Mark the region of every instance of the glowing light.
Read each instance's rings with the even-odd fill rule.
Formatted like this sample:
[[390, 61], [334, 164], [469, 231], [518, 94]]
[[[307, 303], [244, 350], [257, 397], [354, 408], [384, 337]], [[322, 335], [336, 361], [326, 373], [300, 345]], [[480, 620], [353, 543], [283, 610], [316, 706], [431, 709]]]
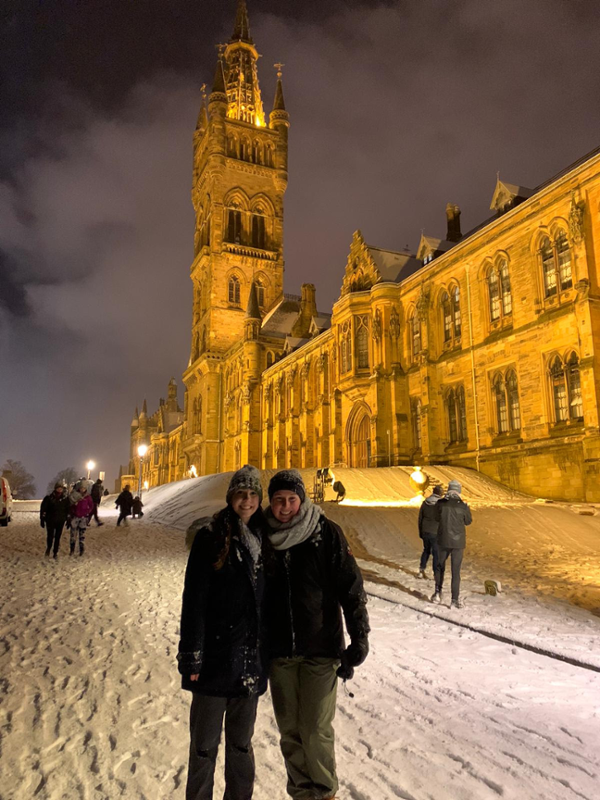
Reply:
[[144, 489], [147, 490], [148, 490], [149, 486], [149, 482], [148, 481], [144, 481]]
[[411, 474], [410, 477], [410, 484], [412, 489], [418, 494], [422, 494], [427, 488], [430, 482], [429, 476], [422, 472], [422, 468], [417, 466]]
[[140, 444], [142, 445], [139, 445], [137, 450], [139, 458], [143, 458], [146, 454], [148, 450], [148, 446], [144, 444]]
[[191, 465], [189, 469], [189, 475], [194, 478], [198, 477], [197, 467], [196, 469], [195, 465]]
[[93, 470], [95, 466], [95, 462], [91, 460], [87, 462], [86, 467], [89, 471]]

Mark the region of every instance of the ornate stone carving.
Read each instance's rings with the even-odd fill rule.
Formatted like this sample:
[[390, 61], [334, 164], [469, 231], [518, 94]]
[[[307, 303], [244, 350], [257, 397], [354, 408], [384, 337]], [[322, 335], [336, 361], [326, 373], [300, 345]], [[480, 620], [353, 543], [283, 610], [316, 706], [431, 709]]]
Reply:
[[390, 323], [389, 328], [391, 337], [397, 341], [400, 336], [400, 323], [399, 316], [397, 310], [393, 307], [390, 318]]
[[381, 340], [382, 332], [382, 318], [381, 311], [378, 307], [373, 318], [372, 327], [372, 333], [374, 340], [378, 342]]
[[426, 320], [428, 310], [430, 305], [430, 287], [422, 283], [420, 293], [416, 305], [417, 312], [420, 320]]
[[303, 380], [307, 380], [309, 374], [310, 368], [310, 359], [307, 359], [303, 364], [301, 370], [301, 379]]
[[320, 373], [324, 372], [327, 362], [327, 354], [325, 353], [321, 353], [318, 358], [318, 369]]
[[572, 239], [575, 244], [580, 244], [583, 238], [583, 225], [585, 205], [583, 201], [577, 201], [575, 190], [571, 194], [571, 203], [569, 215], [569, 230]]
[[246, 383], [242, 388], [241, 393], [241, 397], [242, 401], [246, 406], [250, 403], [252, 392], [253, 387], [250, 383]]

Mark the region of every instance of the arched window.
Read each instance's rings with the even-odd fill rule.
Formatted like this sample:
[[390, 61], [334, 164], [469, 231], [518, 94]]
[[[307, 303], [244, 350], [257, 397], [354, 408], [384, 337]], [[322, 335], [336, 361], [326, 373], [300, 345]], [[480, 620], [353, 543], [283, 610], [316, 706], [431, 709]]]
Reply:
[[238, 155], [237, 150], [237, 141], [235, 136], [229, 135], [227, 141], [227, 155], [233, 158], [237, 158]]
[[571, 254], [567, 238], [564, 232], [560, 231], [556, 239], [556, 251], [558, 266], [560, 289], [564, 291], [572, 287], [572, 279]]
[[444, 291], [441, 302], [442, 306], [443, 323], [444, 341], [445, 343], [451, 341], [452, 337], [452, 310], [449, 295]]
[[199, 335], [197, 331], [193, 337], [192, 352], [192, 362], [196, 361], [199, 356], [199, 348], [200, 344]]
[[203, 353], [206, 352], [207, 348], [207, 332], [206, 328], [204, 328], [202, 334], [201, 347], [201, 351], [199, 352]]
[[551, 243], [548, 237], [544, 237], [541, 242], [540, 253], [543, 275], [545, 297], [550, 297], [556, 295], [557, 291], [556, 270], [555, 271], [554, 255]]
[[261, 214], [252, 214], [252, 246], [258, 249], [265, 249], [266, 243], [266, 238], [265, 217]]
[[567, 364], [568, 389], [569, 393], [569, 416], [571, 420], [583, 419], [583, 406], [579, 364], [579, 360], [576, 354], [572, 353]]
[[452, 308], [454, 331], [454, 338], [460, 338], [462, 325], [461, 317], [460, 298], [460, 290], [457, 284], [452, 290]]
[[420, 398], [414, 398], [411, 402], [411, 412], [413, 427], [413, 436], [414, 446], [416, 450], [422, 450], [422, 406]]
[[197, 398], [195, 405], [195, 430], [197, 434], [202, 434], [202, 398], [201, 396]]
[[369, 365], [369, 352], [368, 347], [369, 339], [368, 316], [363, 316], [355, 317], [355, 322], [356, 364], [358, 369], [368, 369]]
[[273, 167], [273, 148], [271, 144], [267, 143], [264, 150], [265, 165], [269, 167]]
[[268, 350], [267, 354], [266, 365], [267, 363], [267, 368], [271, 366], [274, 362], [274, 357], [272, 352]]
[[521, 424], [517, 376], [515, 370], [509, 370], [506, 374], [505, 382], [508, 405], [510, 430], [515, 431], [520, 430]]
[[453, 389], [451, 389], [447, 396], [448, 426], [450, 443], [456, 443], [458, 440], [458, 424], [455, 393]]
[[460, 386], [457, 391], [456, 395], [457, 401], [458, 432], [459, 441], [467, 441], [467, 430], [466, 407], [464, 386]]
[[550, 374], [553, 402], [555, 423], [567, 421], [569, 417], [569, 408], [565, 378], [564, 368], [560, 358], [557, 355], [552, 362], [550, 368]]
[[499, 272], [502, 300], [502, 313], [504, 317], [508, 316], [512, 314], [512, 300], [509, 269], [507, 259], [502, 259], [499, 266]]
[[495, 379], [493, 385], [493, 389], [495, 400], [496, 409], [497, 427], [498, 433], [502, 434], [509, 432], [509, 423], [507, 401], [504, 382], [501, 374], [498, 374]]
[[228, 285], [228, 295], [229, 303], [235, 305], [240, 305], [240, 282], [237, 276], [234, 275], [230, 277]]
[[251, 161], [251, 152], [249, 140], [244, 137], [241, 141], [240, 146], [240, 159], [244, 161]]
[[228, 212], [227, 241], [231, 243], [241, 243], [242, 239], [242, 212], [238, 209], [229, 209]]
[[262, 164], [263, 160], [262, 155], [262, 147], [256, 139], [253, 143], [253, 162], [256, 164]]
[[265, 288], [263, 284], [260, 279], [255, 279], [255, 286], [258, 304], [261, 309], [265, 306]]
[[351, 325], [350, 321], [346, 321], [341, 327], [340, 338], [340, 368], [342, 375], [352, 370], [352, 352], [351, 329]]
[[411, 333], [411, 351], [413, 360], [416, 360], [422, 349], [421, 330], [421, 321], [417, 313], [413, 310], [409, 325], [409, 329]]
[[487, 279], [489, 298], [490, 318], [492, 322], [494, 322], [500, 319], [500, 289], [498, 276], [495, 269], [493, 267], [489, 270]]

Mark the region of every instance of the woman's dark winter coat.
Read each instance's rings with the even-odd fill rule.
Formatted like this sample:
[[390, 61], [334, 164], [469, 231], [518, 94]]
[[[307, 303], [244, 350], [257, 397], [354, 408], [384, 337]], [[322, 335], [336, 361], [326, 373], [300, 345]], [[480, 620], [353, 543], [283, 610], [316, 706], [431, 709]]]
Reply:
[[70, 503], [68, 495], [64, 493], [58, 495], [55, 491], [43, 498], [40, 510], [40, 521], [51, 527], [65, 524], [70, 510]]
[[435, 507], [436, 517], [439, 523], [438, 540], [438, 549], [464, 549], [466, 545], [466, 526], [472, 523], [472, 516], [468, 505], [458, 497], [445, 496], [439, 500]]
[[132, 493], [128, 490], [123, 490], [119, 495], [115, 503], [116, 506], [120, 507], [121, 513], [128, 515], [130, 515], [133, 504], [133, 497]]
[[360, 653], [354, 664], [363, 660], [368, 651], [368, 637], [369, 628], [366, 600], [361, 573], [340, 527], [323, 516], [313, 534], [305, 541], [286, 550], [273, 551], [273, 574], [269, 579], [269, 593], [268, 608], [270, 651], [272, 658], [298, 656], [339, 658], [344, 650], [343, 613], [354, 650]]
[[[256, 565], [240, 537], [240, 518], [228, 507], [217, 515], [209, 525], [199, 530], [195, 537], [187, 565], [183, 598], [178, 663], [183, 688], [200, 694], [232, 698], [264, 693], [267, 685], [268, 655], [263, 627], [265, 596], [265, 571], [264, 566], [266, 535], [262, 536], [263, 518], [261, 510], [250, 520], [250, 527], [260, 535], [263, 550]], [[229, 551], [223, 564], [219, 564], [228, 539]], [[191, 674], [200, 674], [197, 681], [190, 681]]]

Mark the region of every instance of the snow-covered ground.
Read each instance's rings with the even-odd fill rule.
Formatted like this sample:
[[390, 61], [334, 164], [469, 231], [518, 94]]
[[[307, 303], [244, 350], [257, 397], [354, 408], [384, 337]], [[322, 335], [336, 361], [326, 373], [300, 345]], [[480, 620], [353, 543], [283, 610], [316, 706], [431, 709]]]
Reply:
[[[501, 797], [518, 800], [596, 800], [600, 795], [600, 620], [577, 606], [574, 558], [582, 574], [593, 575], [598, 561], [598, 517], [579, 517], [571, 507], [544, 507], [512, 497], [486, 503], [484, 490], [469, 537], [464, 583], [468, 607], [457, 612], [425, 602], [434, 585], [416, 578], [418, 543], [414, 530], [416, 509], [327, 505], [327, 511], [345, 526], [368, 577], [372, 631], [370, 656], [351, 683], [353, 700], [340, 689], [336, 723], [340, 800], [484, 800]], [[68, 534], [57, 562], [43, 558], [45, 536], [33, 511], [18, 509], [10, 526], [3, 531], [0, 597], [0, 800], [101, 800], [115, 798], [158, 800], [183, 798], [187, 758], [189, 697], [181, 691], [175, 664], [181, 591], [187, 554], [182, 533], [188, 519], [212, 511], [227, 482], [227, 475], [157, 489], [147, 495], [147, 517], [117, 530], [111, 505], [100, 508], [107, 525], [89, 530], [86, 557], [68, 558]], [[285, 777], [268, 695], [261, 701], [255, 741], [258, 774], [254, 800], [285, 800]], [[500, 575], [508, 591], [497, 599], [482, 594], [482, 578]], [[594, 577], [579, 582], [587, 607], [594, 607]], [[557, 536], [566, 575], [559, 572], [548, 548]], [[539, 560], [539, 589], [534, 568], [518, 568], [524, 553]], [[362, 498], [379, 491], [357, 476]], [[222, 769], [218, 769], [215, 799], [223, 792]], [[575, 666], [553, 657], [555, 653], [589, 666]], [[545, 578], [541, 573], [548, 558], [553, 566]], [[520, 644], [538, 647], [549, 655], [529, 651]], [[485, 633], [516, 641], [506, 644]], [[355, 476], [342, 478], [348, 488]]]

